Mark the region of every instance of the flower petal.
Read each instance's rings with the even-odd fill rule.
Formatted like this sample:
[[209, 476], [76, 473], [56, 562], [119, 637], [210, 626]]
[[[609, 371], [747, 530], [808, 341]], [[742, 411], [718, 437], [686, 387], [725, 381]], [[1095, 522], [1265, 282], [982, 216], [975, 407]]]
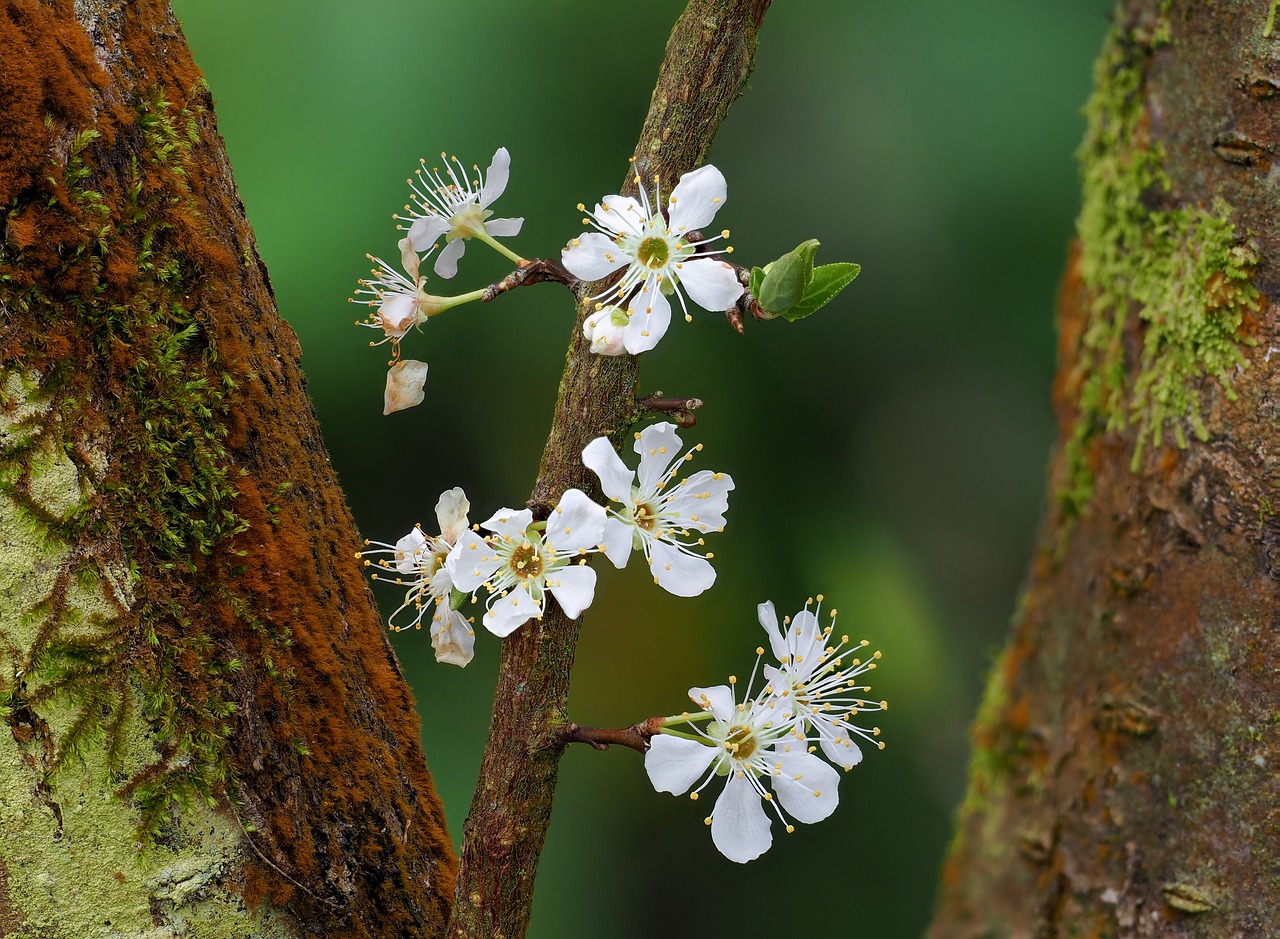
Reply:
[[571, 241], [562, 251], [562, 263], [575, 277], [588, 282], [599, 280], [628, 264], [628, 258], [620, 252], [614, 241], [605, 235], [597, 232], [584, 233]]
[[602, 490], [607, 497], [613, 501], [625, 504], [629, 503], [632, 488], [635, 478], [634, 472], [627, 468], [606, 437], [598, 437], [589, 443], [583, 450], [582, 457], [584, 466], [592, 471], [600, 480]]
[[546, 543], [560, 555], [570, 554], [599, 545], [602, 540], [606, 511], [579, 489], [572, 488], [565, 491], [556, 507], [547, 520]]
[[714, 845], [726, 858], [739, 863], [746, 863], [762, 855], [771, 845], [770, 821], [761, 804], [761, 798], [745, 775], [735, 771], [730, 776], [712, 812], [711, 834]]
[[703, 557], [685, 553], [664, 541], [655, 538], [650, 544], [650, 570], [657, 584], [674, 596], [687, 597], [697, 596], [712, 586], [717, 576], [712, 564]]
[[633, 355], [652, 349], [665, 334], [670, 323], [671, 315], [670, 303], [653, 282], [647, 283], [632, 299], [629, 304], [630, 319], [625, 330], [625, 348]]
[[548, 588], [567, 616], [571, 619], [576, 619], [584, 609], [590, 606], [593, 600], [596, 583], [596, 573], [592, 568], [574, 564], [548, 574], [547, 579]]
[[860, 747], [849, 732], [839, 721], [827, 721], [823, 715], [814, 714], [812, 720], [829, 732], [822, 734], [821, 749], [831, 762], [847, 771], [862, 761], [863, 755]]
[[485, 232], [493, 237], [508, 237], [518, 235], [522, 227], [524, 219], [520, 218], [501, 218], [488, 220], [484, 224]]
[[806, 608], [795, 614], [787, 630], [786, 642], [793, 667], [793, 673], [807, 678], [821, 662], [824, 643], [819, 621], [812, 611]]
[[442, 216], [432, 214], [417, 218], [409, 228], [408, 238], [415, 251], [424, 252], [434, 245], [437, 240], [450, 229], [450, 221]]
[[378, 317], [385, 334], [390, 338], [401, 339], [417, 320], [417, 297], [408, 294], [396, 293], [387, 295], [378, 308]]
[[707, 687], [696, 687], [689, 689], [688, 695], [693, 702], [703, 709], [710, 712], [716, 719], [722, 722], [727, 722], [731, 720], [735, 712], [734, 698], [732, 689], [726, 685]]
[[644, 760], [646, 772], [656, 791], [682, 795], [705, 773], [718, 752], [717, 748], [692, 740], [659, 733], [651, 738]]
[[676, 276], [691, 300], [708, 311], [719, 312], [731, 309], [746, 289], [738, 280], [732, 267], [718, 258], [696, 258], [676, 264]]
[[727, 199], [727, 184], [722, 173], [714, 165], [707, 164], [689, 173], [683, 174], [669, 196], [669, 228], [678, 235], [700, 228], [709, 223]]
[[485, 209], [504, 192], [509, 180], [510, 155], [506, 147], [500, 147], [495, 153], [485, 176], [485, 181], [480, 197], [480, 206]]
[[768, 636], [771, 650], [778, 661], [782, 662], [789, 654], [785, 640], [782, 636], [775, 608], [772, 601], [765, 601], [757, 605], [758, 619]]
[[462, 488], [456, 487], [442, 493], [435, 508], [441, 535], [449, 545], [455, 544], [459, 535], [469, 527], [468, 515], [469, 502]]
[[463, 255], [466, 247], [464, 238], [458, 237], [448, 243], [437, 256], [434, 266], [435, 271], [441, 278], [452, 279], [457, 273], [457, 262]]
[[415, 360], [404, 359], [389, 368], [384, 396], [384, 415], [415, 406], [424, 400], [424, 386], [428, 369], [427, 363]]
[[669, 422], [660, 422], [648, 426], [637, 435], [633, 449], [641, 457], [638, 469], [639, 486], [643, 494], [650, 495], [655, 491], [672, 464], [681, 457], [682, 442], [676, 431], [676, 425]]
[[616, 518], [611, 517], [606, 519], [604, 533], [602, 538], [603, 552], [618, 570], [624, 568], [628, 562], [634, 546], [633, 533], [637, 530], [632, 526], [627, 524]]
[[[594, 312], [583, 320], [583, 335], [590, 343], [590, 350], [597, 355], [615, 356], [625, 354], [625, 331], [630, 315], [611, 305], [607, 305]], [[621, 324], [616, 323], [614, 313], [621, 313]]]
[[474, 532], [468, 530], [462, 532], [445, 561], [445, 569], [457, 589], [468, 592], [477, 590], [498, 570], [502, 563], [493, 548], [489, 545]]
[[703, 533], [722, 528], [725, 523], [724, 514], [727, 510], [728, 493], [735, 488], [734, 480], [727, 474], [702, 470], [682, 481], [666, 500], [664, 514], [668, 511], [680, 519], [680, 527], [695, 529]]
[[526, 530], [533, 520], [532, 512], [527, 509], [516, 510], [504, 507], [495, 512], [490, 518], [481, 523], [482, 527], [495, 533], [519, 540], [524, 540]]
[[770, 759], [773, 764], [780, 765], [779, 773], [770, 777], [770, 783], [784, 810], [799, 821], [810, 824], [823, 820], [832, 814], [838, 804], [839, 773], [836, 769], [816, 756], [805, 752], [780, 752], [775, 750]]
[[542, 614], [542, 607], [533, 599], [523, 586], [514, 588], [504, 597], [497, 597], [492, 600], [492, 604], [483, 619], [484, 626], [491, 632], [500, 637], [505, 637], [531, 619]]
[[399, 240], [397, 244], [400, 250], [402, 264], [411, 279], [416, 282], [419, 276], [419, 257], [408, 236]]
[[438, 602], [431, 629], [431, 641], [437, 662], [464, 667], [474, 658], [474, 632], [459, 611], [449, 611], [448, 599]]
[[616, 195], [610, 195], [604, 197], [591, 213], [598, 224], [618, 234], [640, 235], [648, 218], [640, 202], [633, 198]]
[[412, 574], [417, 572], [422, 549], [426, 546], [427, 540], [422, 531], [415, 526], [411, 531], [396, 542], [394, 555], [396, 563], [395, 567], [400, 573]]

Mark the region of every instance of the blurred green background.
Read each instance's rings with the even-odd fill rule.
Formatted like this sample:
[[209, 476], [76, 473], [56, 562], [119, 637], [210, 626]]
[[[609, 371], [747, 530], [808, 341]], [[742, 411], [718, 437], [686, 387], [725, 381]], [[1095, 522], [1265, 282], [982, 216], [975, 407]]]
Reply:
[[[609, 727], [686, 708], [685, 689], [749, 672], [760, 633], [753, 608], [763, 598], [792, 613], [817, 591], [839, 610], [838, 631], [869, 639], [885, 653], [872, 688], [893, 707], [880, 721], [888, 747], [842, 778], [840, 807], [829, 821], [782, 836], [762, 859], [740, 868], [714, 852], [698, 806], [651, 790], [637, 753], [576, 748], [566, 755], [554, 821], [540, 870], [532, 937], [752, 936], [791, 930], [821, 936], [918, 937], [928, 919], [953, 809], [963, 791], [968, 726], [991, 655], [1002, 639], [1036, 528], [1052, 431], [1053, 303], [1078, 199], [1073, 153], [1110, 0], [919, 0], [904, 2], [777, 2], [766, 18], [755, 75], [709, 156], [728, 178], [730, 199], [715, 223], [732, 229], [738, 263], [763, 263], [811, 236], [823, 241], [818, 261], [857, 260], [864, 273], [836, 303], [801, 325], [749, 323], [744, 339], [711, 314], [677, 322], [642, 367], [642, 389], [700, 396], [708, 403], [685, 440], [706, 442], [697, 465], [735, 476], [727, 531], [714, 541], [719, 582], [693, 601], [667, 596], [636, 563], [621, 573], [605, 564], [580, 648], [571, 701], [572, 719]], [[483, 0], [466, 3], [177, 0], [173, 2], [216, 99], [219, 123], [283, 313], [296, 330], [332, 457], [365, 536], [392, 542], [419, 519], [433, 532], [437, 493], [462, 484], [480, 521], [502, 504], [522, 505], [534, 477], [573, 315], [561, 289], [547, 285], [449, 313], [405, 341], [405, 356], [430, 361], [425, 405], [387, 418], [380, 415], [387, 348], [370, 349], [347, 298], [368, 267], [363, 253], [396, 256], [392, 214], [406, 199], [405, 175], [444, 149], [482, 167], [503, 144], [513, 155], [511, 183], [496, 214], [527, 218], [514, 249], [528, 257], [552, 255], [582, 228], [574, 205], [615, 191], [624, 174], [668, 33], [683, 3]], [[500, 641], [479, 629], [476, 660], [465, 671], [434, 663], [425, 632], [392, 636], [420, 705], [425, 749], [456, 838], [460, 837], [486, 732]], [[472, 242], [454, 284], [468, 291], [508, 271], [500, 257]]]

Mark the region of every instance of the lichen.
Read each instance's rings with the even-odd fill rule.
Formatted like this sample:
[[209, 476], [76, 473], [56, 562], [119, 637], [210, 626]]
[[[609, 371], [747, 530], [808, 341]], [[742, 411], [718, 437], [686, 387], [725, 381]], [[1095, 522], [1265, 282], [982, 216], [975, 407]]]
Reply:
[[[1065, 446], [1068, 482], [1058, 491], [1059, 501], [1069, 515], [1078, 515], [1092, 495], [1093, 477], [1087, 451], [1099, 432], [1136, 429], [1132, 469], [1139, 469], [1146, 445], [1160, 446], [1169, 432], [1179, 447], [1186, 448], [1188, 428], [1201, 441], [1210, 437], [1203, 413], [1204, 377], [1213, 377], [1232, 399], [1231, 373], [1247, 364], [1241, 348], [1250, 342], [1241, 329], [1249, 312], [1258, 308], [1258, 293], [1249, 281], [1260, 258], [1232, 224], [1232, 208], [1220, 199], [1209, 206], [1172, 204], [1162, 143], [1149, 139], [1144, 104], [1145, 75], [1155, 41], [1113, 30], [1095, 68], [1095, 90], [1086, 108], [1088, 131], [1079, 153], [1083, 179], [1083, 200], [1077, 228], [1080, 246], [1079, 275], [1092, 296], [1076, 365], [1080, 375], [1075, 424]], [[1126, 354], [1126, 336], [1136, 329], [1142, 351], [1134, 362]]]

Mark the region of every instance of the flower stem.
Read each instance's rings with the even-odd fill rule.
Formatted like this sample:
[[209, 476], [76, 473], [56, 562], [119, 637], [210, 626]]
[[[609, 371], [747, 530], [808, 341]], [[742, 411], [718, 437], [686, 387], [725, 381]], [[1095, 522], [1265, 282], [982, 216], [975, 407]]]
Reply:
[[475, 239], [481, 241], [489, 246], [502, 255], [521, 267], [525, 266], [528, 262], [523, 258], [487, 234], [486, 232], [480, 231], [474, 235]]

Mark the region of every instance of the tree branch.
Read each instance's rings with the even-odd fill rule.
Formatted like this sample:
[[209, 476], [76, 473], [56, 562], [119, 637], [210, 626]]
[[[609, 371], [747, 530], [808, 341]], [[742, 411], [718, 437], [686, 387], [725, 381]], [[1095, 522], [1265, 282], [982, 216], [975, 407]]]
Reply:
[[628, 747], [643, 753], [648, 751], [650, 739], [658, 732], [665, 721], [664, 717], [653, 717], [625, 728], [605, 728], [583, 727], [575, 723], [562, 724], [555, 735], [556, 742], [562, 746], [571, 743], [585, 743], [598, 750], [605, 750], [611, 745]]
[[[466, 826], [454, 905], [447, 933], [450, 937], [522, 937], [527, 929], [537, 863], [549, 823], [562, 747], [554, 745], [565, 708], [580, 622], [567, 618], [558, 606], [550, 603], [543, 618], [529, 622], [504, 640], [490, 733]], [[757, 33], [770, 0], [691, 0], [673, 30], [634, 157], [646, 174], [674, 178], [699, 166], [732, 102], [738, 97], [753, 66]], [[567, 488], [577, 487], [600, 499], [598, 481], [582, 465], [581, 452], [590, 440], [603, 434], [617, 441], [633, 420], [638, 359], [633, 356], [606, 357], [592, 354], [581, 327], [591, 308], [584, 284], [577, 288], [578, 306], [551, 428], [530, 502], [553, 505]], [[620, 193], [635, 193], [633, 174], [629, 172]]]

